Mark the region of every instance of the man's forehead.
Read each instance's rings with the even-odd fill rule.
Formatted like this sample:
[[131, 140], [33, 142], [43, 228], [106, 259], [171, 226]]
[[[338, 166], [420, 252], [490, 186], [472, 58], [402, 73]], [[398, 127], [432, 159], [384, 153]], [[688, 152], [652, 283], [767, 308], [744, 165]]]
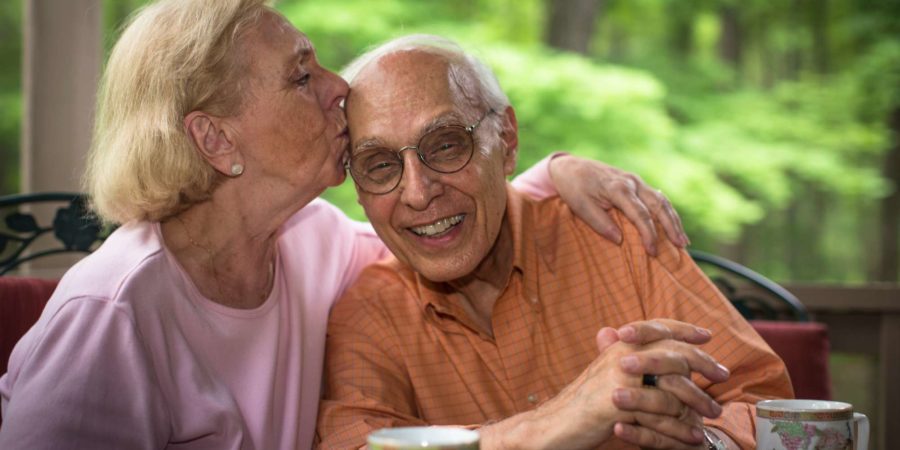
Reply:
[[413, 90], [447, 88], [449, 79], [448, 75], [449, 65], [444, 57], [419, 50], [406, 50], [391, 53], [383, 56], [363, 67], [351, 84], [352, 88], [367, 94], [369, 89], [376, 90], [392, 89], [397, 90], [406, 90], [413, 87]]
[[354, 149], [364, 140], [373, 141], [409, 140], [443, 124], [458, 124], [462, 116], [449, 84], [448, 66], [444, 58], [419, 51], [403, 51], [386, 55], [365, 67], [353, 81], [347, 101], [347, 109]]
[[[421, 124], [405, 121], [400, 121], [399, 129], [395, 129], [396, 133], [388, 133], [389, 129], [381, 130], [365, 130], [363, 135], [358, 135], [352, 143], [351, 153], [357, 153], [364, 150], [376, 147], [400, 147], [408, 144], [412, 145], [423, 136], [434, 130], [447, 125], [463, 125], [464, 118], [460, 111], [454, 109], [450, 109], [429, 118], [423, 117], [425, 121]], [[366, 117], [360, 120], [371, 120]], [[399, 138], [399, 142], [392, 142]], [[350, 123], [351, 129], [354, 125]]]
[[404, 71], [411, 70], [425, 77], [446, 75], [449, 65], [449, 63], [446, 56], [421, 49], [412, 49], [410, 50], [403, 50], [390, 53], [377, 60], [375, 65], [384, 68], [397, 68]]

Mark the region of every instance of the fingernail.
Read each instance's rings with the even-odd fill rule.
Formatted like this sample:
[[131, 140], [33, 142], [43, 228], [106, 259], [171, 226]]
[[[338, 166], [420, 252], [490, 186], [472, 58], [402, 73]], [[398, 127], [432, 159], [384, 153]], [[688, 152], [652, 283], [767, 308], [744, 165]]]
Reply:
[[648, 253], [653, 256], [657, 256], [657, 248], [655, 244], [651, 244], [648, 248]]
[[692, 435], [696, 440], [700, 442], [704, 441], [705, 437], [704, 433], [703, 432], [700, 428], [696, 427], [692, 427], [691, 431]]
[[724, 377], [726, 377], [730, 376], [730, 371], [724, 366], [720, 364], [717, 364], [717, 369], [720, 374]]
[[639, 366], [639, 361], [637, 357], [632, 355], [622, 357], [620, 361], [623, 368], [630, 370], [636, 370]]
[[681, 241], [683, 246], [686, 246], [690, 244], [690, 241], [688, 237], [685, 233], [682, 233], [681, 236]]
[[621, 244], [623, 239], [621, 234], [619, 230], [616, 228], [608, 232], [614, 242], [617, 244]]
[[722, 414], [723, 410], [721, 406], [717, 403], [713, 401], [713, 414], [714, 414], [713, 418], [718, 417]]
[[632, 396], [631, 392], [627, 390], [623, 389], [618, 389], [613, 392], [613, 397], [615, 401], [622, 403], [630, 403]]
[[630, 340], [636, 338], [636, 331], [633, 327], [629, 326], [625, 326], [618, 330], [619, 338], [623, 340]]
[[697, 328], [696, 331], [699, 334], [704, 337], [711, 337], [711, 331], [707, 329], [703, 328]]

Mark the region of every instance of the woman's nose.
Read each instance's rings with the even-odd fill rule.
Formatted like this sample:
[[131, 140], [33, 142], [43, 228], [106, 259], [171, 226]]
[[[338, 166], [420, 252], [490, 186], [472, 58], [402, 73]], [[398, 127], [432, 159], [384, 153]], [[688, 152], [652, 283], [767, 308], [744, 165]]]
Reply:
[[343, 104], [349, 92], [349, 85], [344, 79], [337, 74], [326, 69], [322, 69], [326, 72], [326, 77], [330, 82], [329, 94], [327, 103], [330, 108], [339, 107], [337, 108], [342, 108]]

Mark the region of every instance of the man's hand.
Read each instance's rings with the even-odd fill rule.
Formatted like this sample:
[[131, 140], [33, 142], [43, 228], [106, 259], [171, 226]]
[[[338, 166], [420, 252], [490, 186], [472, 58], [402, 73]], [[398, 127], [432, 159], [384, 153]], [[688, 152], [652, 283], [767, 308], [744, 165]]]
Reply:
[[[535, 410], [482, 429], [484, 448], [520, 447], [526, 444], [535, 448], [571, 449], [594, 448], [614, 435], [627, 438], [634, 435], [640, 445], [656, 445], [661, 448], [691, 448], [703, 442], [701, 416], [718, 417], [722, 409], [690, 380], [691, 373], [696, 372], [716, 383], [727, 379], [728, 373], [711, 357], [695, 346], [707, 342], [711, 336], [708, 331], [679, 322], [661, 320], [632, 323], [618, 330], [604, 328], [596, 335], [600, 354], [580, 375], [556, 396]], [[652, 388], [641, 386], [644, 373], [659, 375], [659, 387]], [[522, 441], [515, 436], [525, 436], [528, 440]]]
[[679, 246], [683, 247], [690, 243], [684, 231], [679, 216], [668, 200], [661, 192], [650, 187], [638, 176], [596, 161], [581, 158], [570, 155], [559, 155], [550, 161], [550, 175], [560, 196], [573, 211], [577, 215], [591, 226], [595, 231], [614, 242], [621, 243], [622, 237], [621, 231], [606, 211], [613, 208], [620, 209], [639, 231], [644, 245], [650, 255], [657, 255], [656, 245], [657, 239], [655, 220], [661, 224], [670, 241]]
[[727, 369], [696, 348], [688, 349], [682, 347], [688, 343], [701, 345], [710, 339], [709, 331], [684, 323], [670, 320], [660, 319], [652, 321], [636, 322], [613, 330], [607, 327], [597, 334], [597, 345], [601, 351], [620, 339], [633, 345], [655, 347], [654, 351], [625, 357], [621, 361], [624, 371], [637, 375], [662, 373], [661, 361], [653, 352], [667, 352], [680, 346], [679, 354], [685, 359], [675, 363], [687, 365], [691, 370], [682, 370], [682, 375], [670, 374], [659, 376], [656, 388], [644, 387], [629, 390], [621, 389], [613, 393], [613, 402], [620, 409], [634, 413], [634, 423], [618, 422], [614, 428], [614, 434], [622, 440], [646, 448], [660, 448], [671, 449], [694, 448], [703, 441], [701, 416], [713, 418], [721, 414], [721, 407], [694, 384], [690, 377], [690, 372], [698, 372], [714, 383], [727, 380], [729, 374]]

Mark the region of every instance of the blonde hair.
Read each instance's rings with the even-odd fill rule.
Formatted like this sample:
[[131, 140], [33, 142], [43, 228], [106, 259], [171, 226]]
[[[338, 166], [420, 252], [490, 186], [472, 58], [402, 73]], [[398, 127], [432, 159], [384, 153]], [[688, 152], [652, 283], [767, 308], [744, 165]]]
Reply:
[[148, 6], [134, 16], [112, 50], [99, 87], [95, 128], [84, 180], [84, 189], [90, 194], [93, 211], [106, 222], [122, 223], [134, 220], [158, 221], [179, 212], [194, 203], [207, 199], [222, 177], [196, 151], [183, 126], [183, 118], [191, 111], [202, 110], [211, 114], [223, 116], [235, 113], [241, 105], [240, 89], [242, 66], [247, 62], [240, 56], [239, 39], [269, 8], [267, 0], [162, 0]]

